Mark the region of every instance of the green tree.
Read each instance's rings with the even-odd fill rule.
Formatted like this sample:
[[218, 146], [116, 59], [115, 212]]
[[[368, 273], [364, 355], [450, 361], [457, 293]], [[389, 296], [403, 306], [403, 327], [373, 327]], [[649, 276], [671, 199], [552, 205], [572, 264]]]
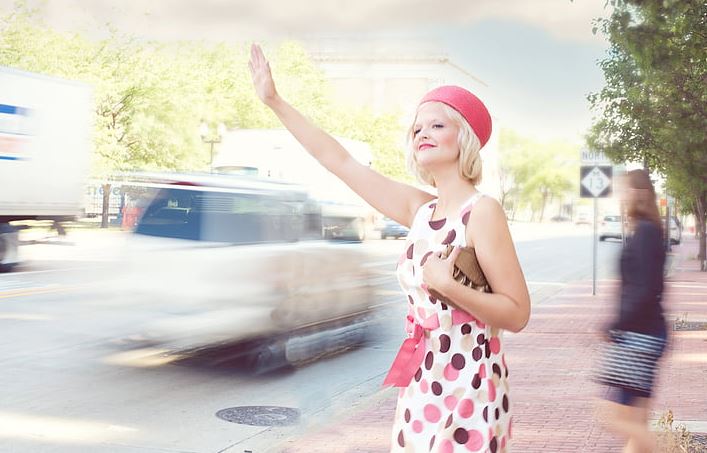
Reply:
[[499, 170], [501, 181], [501, 201], [506, 209], [510, 209], [513, 217], [517, 209], [527, 206], [531, 209], [533, 219], [543, 221], [547, 204], [556, 198], [561, 200], [572, 193], [577, 193], [576, 181], [579, 163], [579, 150], [578, 146], [559, 141], [551, 142], [539, 142], [522, 136], [511, 130], [504, 129], [500, 131], [499, 146]]
[[646, 168], [659, 171], [667, 177], [668, 184], [683, 206], [691, 206], [697, 222], [700, 237], [699, 258], [702, 262], [702, 270], [707, 270], [705, 231], [707, 200], [707, 116], [705, 110], [707, 103], [707, 60], [706, 56], [707, 4], [702, 0], [612, 0], [613, 12], [609, 18], [598, 20], [598, 28], [609, 38], [611, 45], [606, 58], [599, 63], [605, 75], [606, 85], [602, 90], [589, 96], [589, 101], [599, 115], [587, 139], [591, 148], [601, 150], [617, 161], [642, 162]]
[[[210, 152], [197, 133], [202, 121], [212, 125], [222, 123], [231, 128], [281, 128], [278, 119], [255, 98], [247, 66], [247, 46], [188, 42], [160, 43], [138, 41], [109, 28], [105, 39], [90, 40], [78, 34], [56, 32], [43, 24], [35, 12], [20, 2], [10, 14], [0, 18], [0, 64], [17, 68], [86, 82], [93, 87], [95, 106], [95, 126], [92, 177], [104, 180], [117, 173], [135, 170], [206, 170], [210, 164]], [[329, 89], [323, 74], [313, 63], [302, 46], [290, 41], [270, 50], [280, 91], [314, 121], [333, 133], [366, 142], [372, 147], [374, 167], [385, 174], [398, 179], [408, 179], [398, 140], [401, 132], [393, 114], [375, 115], [366, 110], [334, 105], [330, 100]], [[107, 195], [111, 188], [104, 185], [104, 224], [107, 223]]]

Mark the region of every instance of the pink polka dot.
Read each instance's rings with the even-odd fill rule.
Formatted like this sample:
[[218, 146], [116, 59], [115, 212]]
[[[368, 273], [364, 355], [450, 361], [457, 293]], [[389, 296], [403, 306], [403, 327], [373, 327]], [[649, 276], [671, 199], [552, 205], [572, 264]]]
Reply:
[[447, 409], [451, 411], [454, 410], [456, 406], [458, 401], [456, 397], [452, 395], [445, 397], [444, 403]]
[[439, 421], [441, 417], [441, 413], [439, 408], [432, 404], [427, 404], [424, 408], [424, 415], [426, 420], [430, 422], [435, 423]]
[[508, 438], [511, 439], [512, 439], [512, 432], [513, 418], [511, 417], [509, 421], [508, 432]]
[[450, 362], [449, 364], [447, 364], [444, 370], [444, 377], [449, 381], [453, 381], [457, 379], [459, 375], [459, 370], [455, 369]]
[[428, 393], [429, 389], [429, 385], [427, 381], [424, 379], [423, 378], [420, 382], [420, 389], [423, 394], [424, 394]]
[[501, 449], [505, 449], [506, 448], [506, 444], [507, 444], [505, 436], [504, 435], [501, 439]]
[[422, 432], [423, 428], [423, 425], [421, 421], [417, 420], [415, 420], [412, 425], [412, 428], [415, 433], [418, 433]]
[[458, 412], [461, 417], [466, 418], [471, 417], [474, 411], [474, 405], [472, 400], [468, 399], [464, 399], [459, 402], [458, 408]]
[[489, 340], [489, 345], [490, 349], [493, 354], [498, 354], [500, 351], [500, 341], [498, 337], [494, 337]]
[[486, 369], [485, 364], [481, 364], [479, 368], [478, 374], [481, 379], [485, 379], [487, 375], [486, 374]]
[[441, 443], [439, 451], [441, 453], [453, 453], [454, 448], [453, 445], [450, 440], [445, 440]]
[[466, 444], [465, 443], [466, 448], [470, 451], [478, 451], [482, 448], [483, 444], [483, 435], [477, 430], [468, 430], [468, 440]]
[[496, 399], [496, 387], [493, 382], [492, 380], [487, 380], [488, 384], [489, 400], [491, 401], [495, 401]]
[[423, 320], [427, 318], [426, 312], [424, 308], [420, 307], [418, 307], [417, 312], [419, 317]]

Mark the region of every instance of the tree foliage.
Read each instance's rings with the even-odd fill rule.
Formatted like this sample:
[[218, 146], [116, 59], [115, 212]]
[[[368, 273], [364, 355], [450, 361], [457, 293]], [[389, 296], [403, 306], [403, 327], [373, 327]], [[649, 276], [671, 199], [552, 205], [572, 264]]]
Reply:
[[605, 75], [606, 85], [601, 91], [590, 95], [589, 100], [593, 108], [599, 115], [588, 137], [590, 147], [603, 151], [617, 161], [643, 162], [645, 166], [663, 173], [668, 178], [668, 186], [684, 205], [693, 207], [701, 237], [700, 256], [705, 263], [705, 208], [707, 204], [707, 118], [705, 110], [707, 102], [707, 4], [703, 0], [612, 0], [613, 12], [609, 18], [598, 20], [597, 26], [609, 39], [611, 44], [607, 57], [599, 63]]
[[535, 218], [538, 213], [538, 221], [543, 220], [547, 203], [553, 199], [562, 200], [565, 196], [578, 193], [577, 180], [579, 165], [579, 147], [565, 142], [539, 142], [520, 135], [508, 129], [500, 131], [499, 146], [499, 168], [502, 189], [501, 200], [505, 207], [515, 212], [518, 208], [529, 207]]

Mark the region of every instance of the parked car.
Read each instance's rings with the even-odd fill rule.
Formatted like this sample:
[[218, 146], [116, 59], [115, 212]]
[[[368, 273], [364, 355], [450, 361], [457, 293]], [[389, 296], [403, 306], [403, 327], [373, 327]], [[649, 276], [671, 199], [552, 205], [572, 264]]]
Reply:
[[579, 212], [575, 218], [575, 222], [574, 223], [578, 225], [583, 224], [587, 224], [587, 225], [591, 224], [591, 219], [589, 213], [585, 212]]
[[407, 236], [409, 229], [401, 225], [395, 221], [389, 218], [385, 218], [381, 231], [381, 239], [386, 239], [389, 237], [395, 238], [395, 239], [408, 237]]
[[620, 215], [607, 215], [603, 217], [603, 218], [599, 226], [599, 241], [603, 241], [608, 238], [613, 238], [621, 240], [623, 236], [622, 219]]
[[150, 314], [150, 321], [138, 329], [141, 336], [169, 351], [189, 352], [232, 344], [251, 344], [258, 339], [269, 346], [254, 353], [259, 360], [275, 351], [290, 362], [311, 359], [345, 340], [363, 341], [372, 316], [373, 292], [369, 279], [366, 254], [359, 244], [339, 243], [323, 240], [319, 205], [299, 186], [249, 177], [190, 175], [165, 175], [146, 178], [140, 183], [153, 189], [143, 211], [129, 242], [125, 280], [130, 283], [123, 290], [125, 300]]

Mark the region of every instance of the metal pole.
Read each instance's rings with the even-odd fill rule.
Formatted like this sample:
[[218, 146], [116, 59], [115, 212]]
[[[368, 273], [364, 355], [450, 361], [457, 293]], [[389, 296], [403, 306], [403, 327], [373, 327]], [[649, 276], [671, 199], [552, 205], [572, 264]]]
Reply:
[[214, 143], [216, 143], [212, 140], [209, 141], [210, 145], [210, 173], [213, 173], [213, 157]]
[[593, 285], [592, 296], [596, 295], [597, 266], [597, 253], [598, 249], [597, 232], [597, 222], [598, 206], [597, 197], [594, 197], [594, 210], [593, 247]]

